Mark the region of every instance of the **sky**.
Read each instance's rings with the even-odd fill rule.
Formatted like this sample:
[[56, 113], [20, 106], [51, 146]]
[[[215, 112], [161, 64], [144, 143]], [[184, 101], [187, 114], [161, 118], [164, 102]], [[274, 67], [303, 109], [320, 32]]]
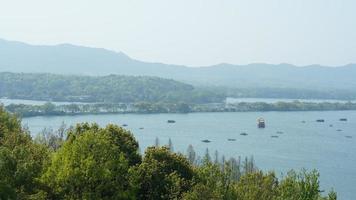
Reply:
[[133, 58], [144, 61], [157, 62], [195, 66], [203, 66], [221, 63], [241, 64], [256, 63], [289, 63], [301, 66], [315, 64], [338, 66], [356, 62], [356, 0], [350, 0], [174, 0], [30, 0], [0, 0], [0, 39], [21, 41], [33, 44], [53, 44], [68, 43], [86, 46], [103, 48], [123, 52]]

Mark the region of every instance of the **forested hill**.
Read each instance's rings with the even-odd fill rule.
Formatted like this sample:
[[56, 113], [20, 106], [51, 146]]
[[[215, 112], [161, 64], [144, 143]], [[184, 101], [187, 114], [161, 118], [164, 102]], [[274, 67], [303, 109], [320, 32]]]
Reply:
[[331, 90], [356, 91], [356, 64], [351, 64], [338, 67], [328, 67], [316, 65], [301, 67], [288, 64], [281, 64], [275, 65], [262, 63], [258, 64], [240, 65], [222, 64], [204, 67], [190, 67], [157, 63], [149, 63], [133, 59], [121, 52], [117, 52], [96, 48], [91, 48], [66, 44], [51, 46], [41, 46], [3, 40], [0, 39], [0, 72], [7, 72], [44, 73], [67, 74], [96, 75], [107, 75], [111, 74], [155, 76], [172, 79], [189, 83], [195, 85], [200, 85], [221, 86], [239, 88], [283, 88], [304, 89], [328, 92]]
[[126, 103], [137, 102], [180, 102], [199, 103], [220, 102], [224, 100], [225, 96], [209, 91], [195, 88], [191, 85], [172, 80], [154, 77], [140, 76], [133, 76], [111, 75], [98, 77], [88, 76], [62, 75], [46, 74], [16, 73], [10, 73], [0, 73], [0, 97], [36, 100], [55, 101], [69, 101], [92, 102], [102, 102], [115, 103], [122, 102]]

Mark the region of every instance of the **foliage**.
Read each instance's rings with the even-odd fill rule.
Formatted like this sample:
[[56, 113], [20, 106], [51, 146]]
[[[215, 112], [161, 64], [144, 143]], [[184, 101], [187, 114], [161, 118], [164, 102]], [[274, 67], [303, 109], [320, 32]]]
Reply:
[[3, 73], [0, 73], [0, 96], [11, 98], [52, 101], [61, 101], [96, 102], [119, 103], [146, 102], [193, 102], [197, 103], [208, 102], [221, 102], [226, 97], [215, 92], [208, 90], [195, 89], [192, 85], [179, 82], [169, 79], [165, 79], [156, 77], [140, 76], [134, 76], [112, 75], [98, 77], [90, 76], [59, 75], [49, 74]]
[[257, 200], [261, 199], [268, 200], [273, 200], [278, 196], [277, 191], [278, 185], [278, 181], [274, 173], [270, 173], [264, 174], [263, 172], [259, 171], [260, 172], [250, 173], [246, 174], [241, 177], [240, 181], [236, 184], [234, 189], [235, 189], [237, 197], [237, 199], [246, 200]]
[[1, 133], [0, 142], [0, 199], [28, 199], [38, 194], [42, 186], [38, 181], [38, 179], [41, 175], [48, 156], [49, 151], [44, 146], [33, 143], [28, 133], [21, 129], [20, 121], [14, 116], [7, 113], [0, 106], [0, 129]]
[[75, 199], [108, 199], [108, 197], [119, 199], [120, 198], [129, 198], [130, 194], [127, 181], [128, 179], [127, 174], [129, 166], [125, 157], [118, 147], [113, 145], [108, 135], [88, 130], [81, 134], [76, 136], [75, 140], [67, 141], [59, 151], [53, 154], [52, 162], [42, 177], [43, 182], [51, 188], [50, 195], [52, 198]]
[[115, 146], [124, 156], [127, 160], [130, 165], [135, 165], [141, 163], [141, 157], [139, 154], [139, 146], [138, 142], [134, 138], [132, 133], [116, 125], [109, 124], [105, 128], [101, 128], [96, 124], [83, 123], [81, 124], [77, 124], [76, 127], [68, 131], [68, 142], [73, 142], [78, 137], [83, 134], [87, 132], [94, 132], [99, 135], [106, 135], [110, 141], [111, 145]]
[[146, 199], [150, 200], [161, 199], [180, 199], [183, 192], [188, 191], [191, 185], [191, 181], [193, 177], [193, 171], [192, 167], [184, 156], [180, 154], [176, 154], [171, 152], [168, 147], [150, 147], [145, 151], [145, 156], [142, 163], [138, 166], [132, 170], [133, 177], [132, 182], [137, 188], [137, 199]]
[[144, 102], [123, 104], [125, 103], [115, 104], [109, 104], [105, 103], [99, 104], [80, 104], [58, 105], [47, 103], [44, 105], [31, 105], [17, 104], [19, 105], [11, 104], [6, 106], [6, 110], [24, 117], [50, 115], [63, 115], [86, 114], [124, 113], [179, 113], [202, 112], [238, 112], [261, 111], [315, 111], [338, 110], [356, 110], [356, 103], [349, 102], [341, 103], [336, 103], [322, 102], [318, 103], [294, 101], [295, 102], [285, 102], [267, 103], [261, 102], [251, 103], [243, 102], [230, 104], [232, 103], [197, 104], [179, 103], [152, 103]]
[[208, 149], [203, 161], [197, 156], [192, 145], [188, 147], [187, 156], [173, 152], [173, 144], [170, 139], [167, 146], [159, 147], [159, 142], [157, 137], [156, 147], [149, 147], [143, 156], [140, 156], [138, 143], [130, 132], [116, 125], [108, 125], [103, 128], [96, 124], [83, 123], [68, 129], [62, 128], [56, 133], [47, 129], [42, 135], [34, 141], [26, 130], [22, 129], [19, 120], [13, 115], [6, 112], [0, 106], [0, 199], [140, 199], [157, 200], [161, 199], [212, 200], [337, 200], [336, 192], [332, 191], [326, 196], [322, 195], [319, 182], [319, 175], [317, 171], [308, 172], [304, 170], [300, 172], [291, 171], [284, 177], [278, 179], [274, 172], [264, 172], [257, 169], [253, 158], [237, 159], [233, 158], [226, 160], [216, 152], [212, 162]]

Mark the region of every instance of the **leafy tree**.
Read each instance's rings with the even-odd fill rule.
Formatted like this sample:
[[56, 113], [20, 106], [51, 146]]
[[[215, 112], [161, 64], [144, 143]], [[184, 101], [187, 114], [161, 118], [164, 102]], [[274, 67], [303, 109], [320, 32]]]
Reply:
[[9, 136], [10, 138], [12, 133], [17, 133], [21, 132], [21, 128], [20, 121], [15, 117], [17, 116], [7, 113], [1, 105], [0, 106], [0, 145], [3, 145]]
[[205, 159], [203, 165], [195, 169], [194, 185], [191, 190], [184, 194], [183, 199], [188, 200], [203, 200], [207, 199], [216, 200], [224, 199], [224, 187], [226, 183], [226, 180], [224, 176], [223, 172], [219, 166], [210, 162], [209, 160]]
[[0, 150], [0, 196], [5, 199], [27, 199], [31, 198], [40, 192], [41, 185], [38, 181], [38, 179], [41, 175], [45, 161], [48, 159], [48, 151], [44, 146], [35, 144], [33, 143], [29, 134], [21, 129], [20, 121], [16, 117], [5, 112], [0, 107], [0, 123], [1, 127]]
[[258, 200], [262, 199], [267, 200], [274, 200], [278, 195], [278, 180], [275, 175], [274, 173], [270, 173], [264, 174], [260, 171], [257, 172], [244, 174], [236, 185], [235, 188], [237, 196], [237, 199], [242, 200]]
[[16, 199], [16, 192], [14, 180], [14, 176], [16, 168], [16, 161], [11, 152], [7, 148], [1, 147], [0, 148], [0, 199]]
[[[292, 170], [287, 175], [283, 180], [281, 180], [279, 188], [280, 198], [278, 199], [285, 199], [287, 198], [293, 200], [297, 200], [301, 199], [304, 200], [318, 200], [320, 196], [320, 194], [319, 173], [315, 170], [309, 173], [305, 170], [303, 170], [299, 173], [296, 172]], [[333, 198], [333, 194], [331, 194], [332, 199]]]
[[88, 130], [77, 136], [74, 140], [68, 140], [58, 151], [53, 154], [52, 160], [48, 168], [42, 177], [42, 181], [50, 188], [49, 197], [55, 199], [128, 199], [132, 197], [129, 186], [127, 174], [129, 166], [128, 160], [118, 146], [113, 145], [112, 140], [108, 134], [102, 134], [92, 130]]
[[90, 131], [95, 132], [98, 134], [102, 134], [108, 136], [112, 145], [116, 146], [123, 154], [128, 161], [129, 165], [135, 165], [141, 162], [141, 157], [139, 154], [139, 145], [133, 136], [133, 134], [125, 129], [116, 125], [109, 124], [105, 128], [101, 128], [96, 124], [83, 123], [81, 124], [77, 124], [77, 126], [68, 132], [68, 141], [73, 141], [79, 136], [86, 132]]
[[146, 150], [143, 162], [139, 165], [131, 170], [132, 177], [131, 184], [136, 186], [137, 196], [138, 199], [156, 200], [163, 199], [180, 199], [183, 193], [189, 190], [193, 176], [193, 170], [187, 159], [182, 155], [171, 152], [167, 147], [150, 147]]

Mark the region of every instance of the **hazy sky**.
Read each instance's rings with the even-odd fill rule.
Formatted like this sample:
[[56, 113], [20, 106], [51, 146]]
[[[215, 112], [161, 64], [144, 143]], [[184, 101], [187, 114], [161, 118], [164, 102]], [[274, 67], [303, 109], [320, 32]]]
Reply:
[[245, 64], [255, 62], [278, 63], [290, 63], [298, 65], [304, 65], [317, 63], [327, 65], [342, 65], [356, 61], [356, 0], [173, 0], [61, 0], [0, 0], [0, 38], [27, 42], [33, 44], [47, 44], [70, 43], [87, 46], [100, 47], [123, 52], [134, 58], [141, 60], [196, 66], [216, 64], [224, 62], [236, 64]]

